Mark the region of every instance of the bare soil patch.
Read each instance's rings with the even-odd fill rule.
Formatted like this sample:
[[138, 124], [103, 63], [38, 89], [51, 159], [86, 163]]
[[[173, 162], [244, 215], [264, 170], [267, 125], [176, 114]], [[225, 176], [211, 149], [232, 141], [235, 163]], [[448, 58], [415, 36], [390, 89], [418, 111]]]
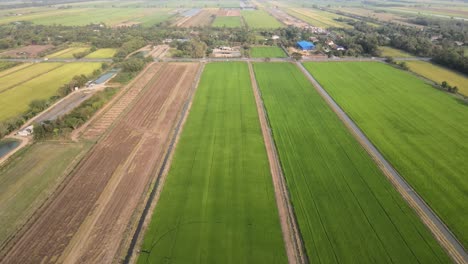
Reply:
[[28, 46], [22, 47], [10, 50], [0, 53], [0, 57], [22, 58], [26, 57], [29, 58], [34, 58], [39, 57], [39, 54], [43, 52], [53, 48], [55, 46], [51, 45], [30, 45]]
[[141, 204], [155, 171], [159, 167], [167, 147], [172, 130], [180, 114], [183, 104], [187, 98], [198, 68], [198, 64], [180, 63], [172, 63], [162, 68], [160, 73], [150, 80], [147, 86], [106, 136], [98, 142], [72, 173], [70, 182], [53, 198], [51, 203], [18, 241], [3, 261], [10, 263], [53, 263], [57, 262], [70, 263], [111, 263], [118, 254], [119, 246], [130, 223], [136, 208]]

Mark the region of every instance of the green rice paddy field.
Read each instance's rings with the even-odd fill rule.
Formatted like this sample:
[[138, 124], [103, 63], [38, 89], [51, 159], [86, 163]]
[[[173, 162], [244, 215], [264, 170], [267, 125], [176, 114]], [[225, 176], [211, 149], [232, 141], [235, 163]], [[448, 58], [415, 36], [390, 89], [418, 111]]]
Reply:
[[[2, 106], [0, 109], [0, 122], [21, 114], [27, 110], [31, 100], [47, 99], [56, 94], [58, 88], [68, 82], [76, 75], [82, 74], [89, 75], [95, 70], [101, 68], [101, 63], [70, 63], [60, 66], [60, 64], [52, 63], [42, 63], [27, 67], [12, 74], [16, 74], [22, 78], [22, 82], [16, 84], [0, 93], [0, 105]], [[34, 76], [31, 71], [32, 66], [39, 72], [48, 72], [45, 74]], [[0, 79], [9, 78], [8, 74]], [[9, 83], [15, 83], [15, 80], [10, 80]]]
[[4, 76], [0, 77], [0, 84], [1, 82], [0, 91], [0, 95], [5, 91], [12, 88], [33, 78], [40, 76], [60, 67], [64, 65], [63, 63], [41, 63], [39, 64], [35, 64], [31, 65], [26, 68], [19, 68], [22, 70], [15, 71], [8, 74]]
[[293, 205], [310, 263], [450, 263], [448, 257], [413, 211], [401, 197], [366, 152], [348, 131], [344, 125], [315, 90], [296, 65], [288, 63], [255, 63], [254, 67], [256, 76], [267, 111], [274, 138], [291, 197]]
[[244, 10], [246, 11], [241, 11], [241, 13], [248, 26], [249, 27], [254, 29], [261, 28], [277, 28], [285, 26], [282, 24], [272, 16], [265, 11], [263, 10], [256, 10], [250, 11]]
[[236, 63], [213, 63], [207, 64], [194, 99], [193, 104], [176, 149], [173, 161], [153, 217], [145, 236], [138, 263], [160, 263], [168, 261], [172, 263], [259, 263], [283, 263], [287, 262], [267, 157], [251, 86], [247, 64], [238, 62]]
[[99, 49], [87, 55], [86, 58], [112, 58], [115, 54], [116, 53], [116, 49], [110, 48], [102, 48], [104, 49]]
[[468, 147], [465, 143], [468, 132], [468, 106], [449, 94], [432, 87], [411, 74], [380, 63], [362, 62], [322, 63], [305, 63], [306, 68], [313, 74], [334, 99], [350, 116], [365, 133], [372, 142], [443, 220], [467, 249], [468, 247], [468, 194]]
[[233, 16], [216, 16], [216, 17], [212, 25], [214, 27], [220, 27], [233, 28], [240, 27], [242, 26], [241, 17]]
[[41, 205], [54, 190], [57, 185], [62, 181], [67, 169], [71, 169], [76, 162], [80, 152], [91, 146], [82, 143], [46, 142], [39, 142], [27, 147], [16, 154], [4, 165], [0, 166], [0, 246], [2, 246], [6, 239], [14, 233], [30, 217], [37, 207]]
[[250, 51], [250, 56], [253, 58], [283, 58], [287, 57], [287, 56], [284, 51], [280, 48], [275, 46], [271, 47], [266, 46], [264, 47], [252, 47]]
[[91, 49], [88, 47], [80, 47], [76, 46], [78, 47], [70, 47], [52, 54], [47, 57], [50, 58], [60, 58], [64, 59], [69, 58], [74, 58], [73, 54], [90, 51], [89, 50]]

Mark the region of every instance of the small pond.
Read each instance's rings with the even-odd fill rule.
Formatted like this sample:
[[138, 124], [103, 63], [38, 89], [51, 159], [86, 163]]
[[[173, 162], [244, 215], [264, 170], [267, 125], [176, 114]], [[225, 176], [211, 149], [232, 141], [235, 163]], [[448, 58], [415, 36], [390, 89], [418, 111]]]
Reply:
[[20, 141], [7, 139], [8, 140], [4, 140], [0, 141], [0, 158], [4, 157], [6, 155], [20, 145]]

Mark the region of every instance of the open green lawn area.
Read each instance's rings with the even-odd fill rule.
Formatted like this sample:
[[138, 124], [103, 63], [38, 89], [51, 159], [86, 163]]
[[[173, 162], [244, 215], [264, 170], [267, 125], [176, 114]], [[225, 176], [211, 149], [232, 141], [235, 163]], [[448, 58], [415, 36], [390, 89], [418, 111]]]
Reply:
[[112, 58], [115, 54], [116, 53], [116, 49], [110, 48], [102, 48], [104, 49], [99, 49], [87, 55], [86, 58]]
[[220, 27], [233, 28], [240, 27], [242, 26], [241, 17], [235, 16], [216, 16], [216, 17], [213, 23], [212, 24], [213, 27]]
[[264, 46], [266, 47], [252, 47], [250, 50], [250, 56], [253, 58], [283, 58], [287, 57], [287, 56], [281, 48], [275, 46], [273, 47]]
[[49, 58], [74, 58], [73, 54], [90, 51], [89, 50], [91, 49], [88, 47], [70, 47], [52, 54], [47, 56]]
[[[17, 85], [12, 88], [0, 93], [0, 122], [21, 114], [27, 110], [31, 100], [47, 99], [56, 94], [57, 90], [63, 85], [67, 83], [76, 75], [84, 74], [85, 75], [90, 75], [95, 70], [101, 68], [101, 63], [68, 63], [49, 72]], [[24, 69], [28, 70], [29, 67]]]
[[87, 144], [79, 143], [47, 142], [40, 142], [27, 147], [16, 154], [5, 164], [0, 167], [0, 246], [30, 217], [37, 207], [41, 205], [54, 190], [58, 184], [62, 181], [67, 171], [77, 162], [77, 158], [81, 152], [89, 147]]
[[384, 57], [390, 57], [403, 58], [407, 58], [414, 57], [414, 56], [408, 53], [401, 50], [386, 46], [383, 46], [378, 49], [381, 51], [381, 56]]
[[241, 13], [248, 26], [248, 27], [256, 29], [257, 28], [277, 28], [285, 26], [282, 24], [277, 20], [265, 11], [263, 10], [246, 11], [248, 10], [244, 11], [241, 11]]
[[331, 63], [306, 63], [305, 65], [342, 108], [347, 112], [373, 143], [441, 218], [464, 245], [468, 249], [468, 191], [468, 146], [466, 139], [468, 132], [468, 106], [449, 94], [436, 89], [411, 74], [381, 63], [361, 62], [347, 62]]
[[0, 91], [0, 97], [4, 91], [11, 89], [17, 85], [18, 85], [34, 78], [40, 76], [60, 67], [64, 65], [63, 63], [37, 63], [25, 68], [21, 68], [20, 70], [12, 72], [4, 76], [0, 77], [0, 84], [1, 82]]
[[250, 81], [247, 64], [239, 62], [233, 63], [213, 63], [207, 64], [194, 99], [193, 104], [176, 149], [174, 157], [164, 188], [145, 236], [138, 263], [161, 263], [167, 261], [173, 263], [287, 263], [283, 242], [270, 171]]
[[450, 69], [428, 62], [422, 61], [407, 61], [406, 63], [410, 69], [412, 71], [418, 74], [439, 84], [440, 84], [444, 81], [447, 81], [449, 85], [458, 87], [460, 93], [468, 96], [468, 76], [462, 74], [454, 71]]
[[254, 69], [268, 115], [278, 153], [287, 183], [293, 205], [310, 263], [450, 263], [448, 257], [410, 207], [405, 202], [366, 152], [315, 90], [296, 65], [288, 63], [254, 63]]

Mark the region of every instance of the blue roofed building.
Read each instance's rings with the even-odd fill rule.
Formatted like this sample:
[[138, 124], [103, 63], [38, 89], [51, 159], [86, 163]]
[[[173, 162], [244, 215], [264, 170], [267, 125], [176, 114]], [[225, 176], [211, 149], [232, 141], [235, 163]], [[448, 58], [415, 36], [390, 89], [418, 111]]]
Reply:
[[298, 43], [296, 44], [299, 49], [304, 50], [311, 50], [315, 49], [315, 45], [313, 43], [306, 41], [298, 41], [300, 42], [296, 42]]

